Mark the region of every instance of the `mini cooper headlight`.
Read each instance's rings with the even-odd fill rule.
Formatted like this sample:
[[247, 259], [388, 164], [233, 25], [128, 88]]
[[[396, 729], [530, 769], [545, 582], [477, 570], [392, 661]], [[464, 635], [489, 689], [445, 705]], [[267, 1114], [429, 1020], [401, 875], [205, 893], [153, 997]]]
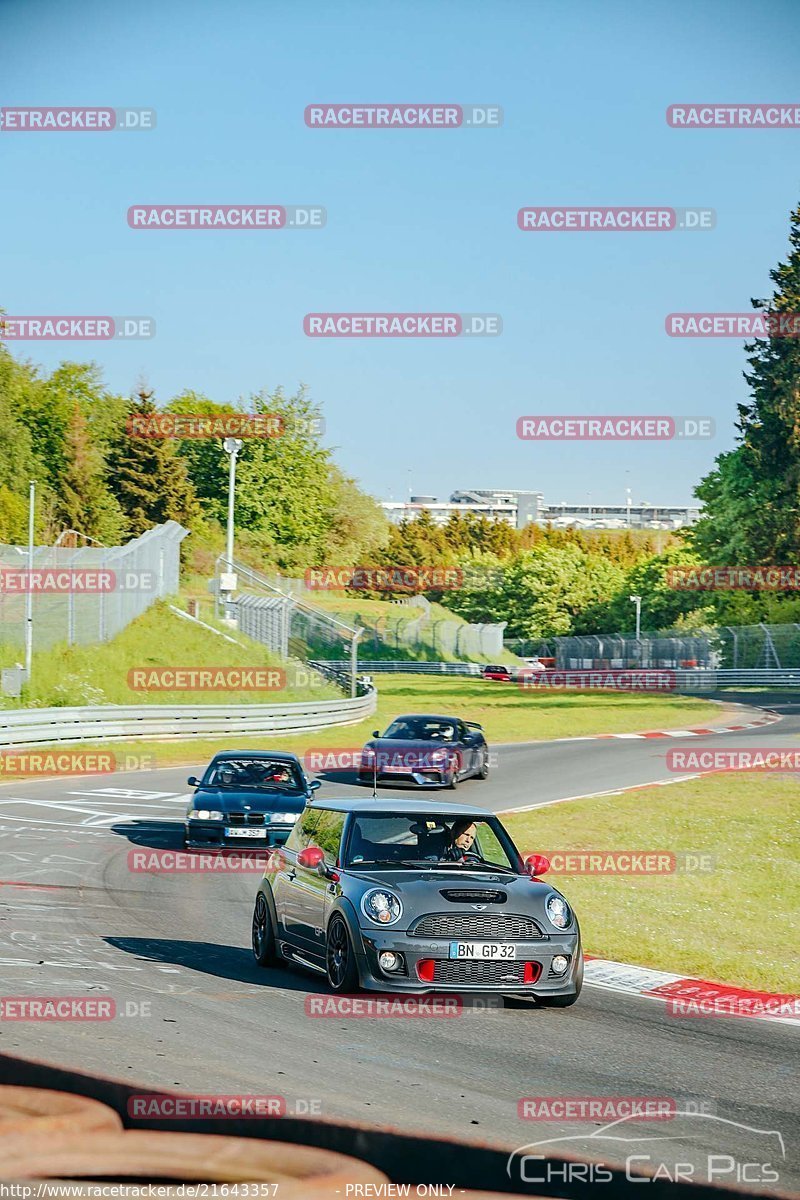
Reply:
[[390, 925], [396, 923], [402, 915], [402, 905], [400, 899], [392, 893], [383, 889], [374, 889], [364, 895], [361, 902], [361, 909], [365, 916], [378, 925]]
[[188, 819], [221, 821], [224, 819], [224, 813], [214, 810], [202, 810], [190, 810], [187, 815]]
[[572, 922], [572, 914], [569, 906], [565, 900], [560, 896], [556, 895], [550, 895], [546, 902], [546, 910], [549, 919], [554, 926], [559, 929], [567, 929]]
[[269, 817], [270, 823], [289, 824], [294, 824], [298, 819], [300, 813], [286, 812], [274, 812]]

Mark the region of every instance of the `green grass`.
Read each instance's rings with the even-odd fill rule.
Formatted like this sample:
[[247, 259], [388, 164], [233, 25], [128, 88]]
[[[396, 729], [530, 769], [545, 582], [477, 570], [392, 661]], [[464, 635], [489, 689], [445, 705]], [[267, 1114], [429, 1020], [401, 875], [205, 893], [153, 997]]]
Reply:
[[[514, 686], [463, 677], [436, 677], [400, 674], [375, 676], [379, 692], [378, 712], [371, 717], [350, 726], [337, 727], [300, 735], [235, 737], [236, 745], [245, 748], [263, 748], [267, 740], [299, 753], [310, 748], [359, 748], [376, 727], [385, 728], [393, 717], [403, 712], [418, 711], [451, 713], [482, 723], [490, 745], [506, 741], [525, 741], [574, 736], [579, 732], [635, 731], [657, 726], [683, 727], [690, 718], [708, 720], [719, 713], [715, 705], [689, 698], [616, 694], [569, 694], [547, 695], [521, 691]], [[221, 746], [232, 744], [230, 738], [217, 737], [201, 739], [114, 743], [112, 747], [120, 760], [127, 754], [153, 756], [152, 765], [160, 767], [181, 764], [200, 766]]]
[[[337, 699], [341, 694], [335, 687], [294, 660], [284, 663], [263, 646], [234, 631], [226, 630], [240, 645], [231, 643], [172, 613], [165, 602], [157, 603], [108, 643], [84, 646], [58, 646], [33, 654], [31, 687], [24, 690], [21, 700], [1, 696], [0, 705], [5, 708], [113, 704], [180, 704], [281, 703], [313, 699]], [[171, 666], [194, 667], [240, 666], [245, 667], [284, 666], [288, 686], [279, 690], [222, 692], [214, 690], [174, 691], [132, 689], [128, 683], [128, 671], [136, 667], [150, 668]], [[20, 657], [17, 648], [5, 648], [0, 660], [6, 665]], [[203, 617], [213, 624], [210, 610]]]
[[505, 818], [518, 846], [525, 851], [654, 849], [673, 852], [695, 851], [714, 856], [713, 872], [642, 877], [546, 875], [576, 905], [586, 950], [594, 955], [768, 991], [797, 991], [796, 959], [800, 936], [800, 825], [797, 802], [798, 786], [795, 778], [744, 773], [721, 775], [609, 797], [559, 804]]

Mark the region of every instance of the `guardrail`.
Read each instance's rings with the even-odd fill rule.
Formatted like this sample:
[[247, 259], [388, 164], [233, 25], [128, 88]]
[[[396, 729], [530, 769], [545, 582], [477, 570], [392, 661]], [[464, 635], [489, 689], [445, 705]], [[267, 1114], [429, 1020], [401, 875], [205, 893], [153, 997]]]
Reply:
[[242, 735], [310, 732], [327, 727], [354, 724], [371, 715], [377, 707], [377, 691], [370, 687], [365, 694], [352, 699], [289, 703], [280, 705], [182, 706], [112, 706], [0, 710], [0, 746], [15, 747], [43, 744], [130, 740], [153, 737], [187, 738], [205, 735]]
[[[412, 673], [431, 674], [480, 675], [483, 665], [469, 662], [432, 662], [407, 660], [372, 660], [359, 658], [359, 674], [368, 675], [375, 673]], [[315, 669], [322, 670], [326, 667], [339, 671], [350, 671], [350, 662], [343, 660], [315, 660], [308, 663]]]
[[[541, 686], [546, 686], [546, 677], [558, 677], [558, 688], [567, 688], [567, 677], [614, 676], [660, 675], [664, 677], [664, 687], [651, 690], [703, 692], [732, 687], [745, 688], [749, 687], [792, 688], [800, 690], [800, 669], [748, 669], [712, 668], [678, 669], [660, 666], [647, 666], [634, 668], [602, 669], [560, 669], [544, 671]], [[381, 660], [372, 661], [361, 659], [360, 672], [365, 675], [385, 673], [414, 673], [448, 675], [480, 676], [484, 664], [457, 662], [432, 662]], [[520, 664], [508, 665], [512, 675], [530, 676], [530, 668]], [[350, 665], [343, 661], [327, 661], [326, 666], [344, 671]], [[309, 664], [318, 669], [322, 664], [318, 662]], [[647, 690], [633, 686], [630, 691]]]

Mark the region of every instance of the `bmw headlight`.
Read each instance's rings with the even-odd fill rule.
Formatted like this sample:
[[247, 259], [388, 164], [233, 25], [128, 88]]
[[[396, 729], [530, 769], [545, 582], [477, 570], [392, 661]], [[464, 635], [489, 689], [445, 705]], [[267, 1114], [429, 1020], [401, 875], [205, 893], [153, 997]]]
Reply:
[[214, 810], [202, 810], [190, 810], [187, 814], [188, 819], [220, 821], [224, 820], [224, 813]]
[[287, 824], [294, 824], [298, 819], [300, 814], [295, 812], [275, 812], [270, 815], [270, 823]]
[[566, 929], [572, 924], [572, 914], [569, 906], [563, 897], [554, 894], [549, 896], [546, 902], [546, 910], [549, 919], [554, 926], [559, 929]]
[[381, 925], [390, 925], [395, 923], [400, 919], [403, 910], [400, 899], [392, 893], [383, 889], [374, 889], [365, 894], [361, 901], [361, 909], [365, 916], [375, 923]]

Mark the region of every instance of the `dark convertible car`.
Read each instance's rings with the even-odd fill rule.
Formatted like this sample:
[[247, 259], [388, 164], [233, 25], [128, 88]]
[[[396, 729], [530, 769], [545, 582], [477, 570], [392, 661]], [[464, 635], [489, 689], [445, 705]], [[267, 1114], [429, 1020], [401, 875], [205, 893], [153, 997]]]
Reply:
[[275, 865], [268, 867], [257, 893], [252, 924], [253, 954], [261, 967], [290, 959], [326, 974], [333, 991], [347, 994], [363, 989], [396, 993], [456, 992], [497, 993], [529, 997], [546, 1006], [565, 1007], [575, 1002], [582, 987], [583, 959], [578, 921], [565, 897], [539, 878], [550, 865], [541, 855], [522, 857], [496, 814], [472, 806], [393, 798], [385, 800], [344, 799], [310, 803], [294, 828]]
[[212, 759], [201, 780], [190, 776], [187, 783], [197, 789], [190, 803], [185, 822], [185, 845], [189, 848], [205, 849], [229, 846], [246, 847], [283, 845], [307, 802], [321, 785], [318, 781], [309, 782], [296, 755], [289, 753], [233, 750], [219, 753]]
[[471, 777], [487, 779], [489, 767], [488, 748], [480, 725], [454, 717], [425, 714], [408, 714], [395, 719], [382, 736], [378, 730], [362, 750], [358, 777], [362, 784], [377, 784], [383, 782], [414, 784], [418, 786], [455, 788], [461, 780]]

